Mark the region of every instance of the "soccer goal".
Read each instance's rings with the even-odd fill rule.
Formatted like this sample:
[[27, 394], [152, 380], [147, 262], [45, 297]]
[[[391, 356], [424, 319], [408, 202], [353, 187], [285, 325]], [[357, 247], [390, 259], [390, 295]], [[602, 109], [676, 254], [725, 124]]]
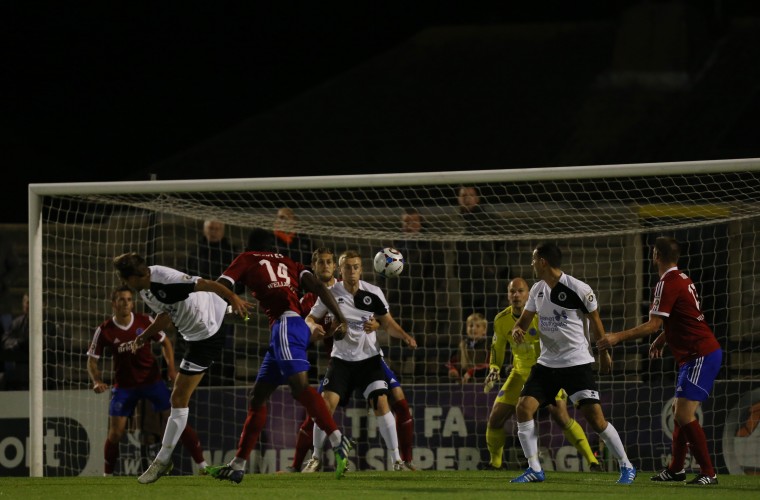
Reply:
[[[487, 171], [278, 178], [29, 185], [29, 226], [31, 305], [30, 398], [2, 410], [8, 418], [29, 419], [28, 435], [20, 423], [16, 441], [4, 440], [4, 467], [9, 474], [40, 476], [99, 475], [103, 466], [102, 449], [107, 430], [108, 395], [93, 393], [86, 371], [86, 352], [95, 328], [111, 314], [110, 293], [119, 283], [110, 263], [114, 255], [135, 250], [154, 263], [186, 270], [206, 220], [222, 221], [234, 250], [243, 251], [255, 227], [299, 236], [309, 249], [357, 250], [363, 258], [364, 279], [383, 288], [395, 319], [420, 345], [414, 352], [380, 332], [385, 357], [401, 381], [414, 417], [414, 461], [421, 469], [471, 469], [488, 460], [484, 429], [497, 389], [484, 394], [482, 377], [463, 383], [455, 355], [471, 312], [485, 315], [490, 339], [494, 314], [505, 307], [508, 279], [522, 275], [532, 285], [531, 250], [539, 240], [557, 241], [564, 254], [563, 270], [589, 283], [597, 293], [603, 322], [609, 332], [632, 327], [646, 319], [651, 291], [657, 277], [648, 260], [656, 236], [674, 235], [685, 248], [680, 265], [696, 282], [705, 313], [725, 351], [725, 363], [713, 393], [699, 413], [717, 466], [722, 473], [743, 473], [760, 469], [760, 299], [760, 159]], [[603, 409], [620, 433], [632, 462], [642, 470], [658, 470], [669, 460], [675, 368], [672, 357], [650, 362], [647, 339], [613, 348], [614, 373], [598, 376]], [[191, 401], [190, 422], [198, 432], [211, 464], [231, 459], [246, 414], [247, 395], [270, 339], [266, 318], [257, 312], [248, 323], [230, 317], [228, 346]], [[290, 465], [303, 412], [284, 386], [272, 397], [267, 428], [249, 463], [250, 472], [274, 472]], [[352, 460], [355, 470], [386, 470], [389, 463], [377, 427], [363, 400], [356, 398], [335, 413], [343, 428], [360, 441]], [[585, 470], [585, 464], [547, 415], [539, 411], [540, 445], [546, 470]], [[138, 426], [123, 443], [116, 474], [138, 474], [156, 451], [156, 438]], [[404, 253], [406, 267], [400, 277], [386, 279], [373, 272], [374, 253], [389, 245]], [[517, 470], [523, 462], [514, 422], [508, 423], [504, 462]], [[313, 347], [311, 380], [317, 384], [330, 354], [320, 345]], [[189, 456], [179, 445], [173, 456], [178, 473], [194, 472]], [[277, 227], [277, 209], [291, 208], [296, 217], [287, 228]], [[600, 441], [578, 412], [571, 410], [596, 450]], [[463, 216], [460, 202], [480, 207]], [[183, 354], [182, 342], [175, 338], [178, 359]], [[408, 224], [409, 217], [418, 217], [422, 224]], [[138, 298], [137, 310], [150, 313]], [[104, 373], [112, 370], [105, 356]]]

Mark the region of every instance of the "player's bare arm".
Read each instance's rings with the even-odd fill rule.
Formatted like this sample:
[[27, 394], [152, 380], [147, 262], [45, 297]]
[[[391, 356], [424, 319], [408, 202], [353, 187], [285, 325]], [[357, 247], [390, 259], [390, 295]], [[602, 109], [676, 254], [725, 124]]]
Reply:
[[[592, 336], [592, 340], [599, 341], [605, 338], [605, 330], [600, 317], [598, 309], [587, 314], [587, 318], [589, 319], [589, 324]], [[600, 373], [606, 374], [611, 372], [612, 366], [611, 353], [609, 349], [600, 349], [599, 353]]]
[[633, 328], [625, 331], [613, 333], [608, 333], [596, 341], [597, 348], [601, 350], [606, 350], [619, 343], [628, 340], [646, 337], [661, 330], [663, 322], [662, 318], [656, 315], [650, 315], [649, 321]]
[[519, 344], [523, 342], [525, 334], [525, 330], [531, 323], [536, 313], [533, 311], [528, 311], [527, 309], [523, 309], [519, 319], [518, 319], [513, 328], [511, 333], [513, 338], [515, 342]]
[[242, 318], [248, 318], [250, 310], [254, 309], [254, 304], [250, 303], [234, 293], [228, 280], [219, 281], [215, 281], [204, 279], [199, 279], [195, 285], [195, 291], [202, 291], [213, 292], [220, 296], [232, 306], [232, 310]]
[[132, 352], [135, 352], [149, 341], [160, 332], [168, 329], [173, 328], [173, 323], [169, 313], [163, 312], [156, 316], [155, 320], [143, 333], [136, 337], [132, 344]]
[[417, 348], [416, 340], [410, 335], [404, 331], [391, 315], [390, 312], [379, 317], [377, 321], [379, 322], [381, 327], [392, 337], [400, 339], [407, 344], [407, 346], [413, 349]]
[[337, 318], [338, 324], [333, 333], [334, 338], [341, 341], [345, 336], [348, 330], [348, 326], [347, 321], [334, 297], [327, 287], [313, 274], [309, 273], [304, 273], [301, 278], [301, 285], [306, 292], [313, 292], [319, 297], [331, 313]]
[[88, 373], [90, 377], [93, 382], [93, 391], [98, 394], [104, 392], [110, 387], [106, 384], [102, 381], [102, 374], [98, 366], [98, 359], [88, 355], [87, 367]]
[[318, 319], [311, 315], [308, 315], [305, 320], [306, 323], [310, 330], [311, 334], [310, 338], [310, 342], [314, 343], [324, 339], [327, 335], [324, 328], [321, 324], [321, 318]]
[[663, 357], [664, 352], [664, 348], [666, 344], [665, 340], [665, 332], [663, 331], [658, 336], [652, 343], [650, 346], [649, 355], [650, 359], [654, 359]]

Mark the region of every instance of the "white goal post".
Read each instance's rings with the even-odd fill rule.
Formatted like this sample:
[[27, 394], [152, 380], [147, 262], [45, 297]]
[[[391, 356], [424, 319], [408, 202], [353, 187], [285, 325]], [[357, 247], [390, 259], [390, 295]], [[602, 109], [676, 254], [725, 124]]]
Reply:
[[[386, 357], [401, 379], [415, 417], [415, 460], [427, 468], [471, 468], [488, 457], [483, 430], [495, 393], [483, 394], [482, 381], [467, 385], [449, 378], [447, 363], [465, 331], [463, 322], [472, 310], [487, 315], [489, 337], [494, 313], [506, 306], [505, 289], [510, 277], [523, 276], [531, 283], [530, 250], [540, 240], [558, 241], [564, 254], [563, 270], [589, 283], [598, 294], [603, 322], [609, 332], [632, 327], [645, 319], [654, 275], [647, 256], [656, 235], [673, 235], [685, 244], [682, 267], [694, 277], [709, 319], [725, 351], [725, 365], [714, 393], [701, 412], [712, 453], [721, 472], [739, 473], [760, 468], [760, 430], [740, 435], [755, 406], [760, 419], [760, 298], [760, 158], [732, 160], [428, 173], [29, 185], [30, 380], [28, 462], [30, 476], [96, 474], [102, 471], [102, 445], [107, 426], [107, 398], [92, 394], [87, 376], [85, 353], [94, 329], [111, 314], [109, 296], [118, 281], [110, 266], [113, 255], [136, 250], [154, 263], [182, 269], [205, 220], [221, 220], [238, 252], [243, 249], [253, 228], [274, 229], [277, 208], [289, 207], [297, 214], [295, 229], [315, 246], [358, 250], [363, 258], [364, 278], [384, 289], [395, 318], [421, 345], [415, 354], [402, 349], [396, 340], [382, 336]], [[614, 348], [614, 374], [599, 377], [604, 413], [621, 433], [631, 459], [644, 470], [660, 468], [669, 455], [668, 402], [674, 393], [673, 365], [648, 361], [641, 341]], [[191, 419], [214, 463], [230, 455], [244, 419], [246, 387], [251, 385], [269, 337], [265, 318], [250, 323], [233, 322], [234, 341], [214, 382], [191, 401]], [[268, 425], [276, 425], [251, 461], [251, 472], [270, 472], [287, 464], [301, 417], [297, 403], [283, 396], [273, 403]], [[360, 469], [385, 467], [378, 436], [367, 428], [363, 403], [354, 401], [340, 421], [363, 435], [355, 466]], [[571, 470], [577, 461], [561, 446], [562, 434], [541, 414], [541, 445], [548, 468]], [[383, 279], [372, 272], [372, 255], [385, 245], [410, 249], [402, 279]], [[486, 211], [476, 226], [467, 226], [456, 206], [459, 187], [474, 186]], [[425, 231], [412, 235], [400, 231], [400, 217], [415, 209], [425, 221]], [[508, 423], [508, 465], [522, 460], [514, 428]], [[574, 414], [595, 446], [599, 440], [578, 413]], [[322, 374], [326, 356], [318, 349], [314, 376]], [[58, 326], [54, 339], [46, 330], [48, 323]], [[93, 417], [92, 427], [76, 421]], [[224, 425], [208, 416], [216, 411]], [[54, 450], [55, 442], [69, 443]]]

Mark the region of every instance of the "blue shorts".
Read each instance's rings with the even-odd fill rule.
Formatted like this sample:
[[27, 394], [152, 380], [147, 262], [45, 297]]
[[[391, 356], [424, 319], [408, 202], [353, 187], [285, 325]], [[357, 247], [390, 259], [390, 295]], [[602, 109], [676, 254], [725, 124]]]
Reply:
[[400, 384], [395, 374], [391, 369], [382, 357], [382, 364], [385, 374], [386, 381], [388, 382], [388, 389], [391, 390], [397, 387], [400, 387]]
[[705, 356], [694, 359], [685, 363], [679, 367], [675, 397], [701, 402], [706, 400], [713, 387], [714, 382], [720, 370], [722, 362], [722, 349], [717, 350]]
[[310, 331], [304, 319], [294, 312], [292, 316], [286, 313], [272, 325], [269, 347], [259, 370], [256, 380], [279, 386], [285, 384], [290, 376], [302, 372], [308, 372], [310, 365], [306, 351], [309, 345]]
[[151, 402], [155, 412], [159, 412], [167, 410], [171, 408], [170, 396], [171, 392], [163, 381], [159, 381], [154, 384], [133, 388], [112, 388], [112, 394], [109, 409], [109, 416], [116, 416], [129, 417], [133, 415], [137, 402], [142, 399], [146, 399]]

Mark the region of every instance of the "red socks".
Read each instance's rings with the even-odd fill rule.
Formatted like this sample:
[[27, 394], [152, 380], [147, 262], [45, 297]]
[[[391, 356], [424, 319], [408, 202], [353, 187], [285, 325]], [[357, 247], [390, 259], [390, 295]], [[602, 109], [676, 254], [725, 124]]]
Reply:
[[180, 440], [183, 446], [191, 455], [195, 463], [198, 464], [204, 461], [203, 452], [199, 439], [195, 430], [188, 424], [180, 436]]
[[305, 408], [308, 414], [312, 416], [316, 424], [329, 436], [337, 430], [337, 426], [320, 394], [312, 387], [308, 387], [302, 391], [297, 399]]
[[412, 462], [413, 430], [413, 423], [411, 414], [406, 400], [402, 399], [394, 402], [391, 408], [395, 416], [396, 422], [396, 426], [399, 444], [399, 450], [402, 460], [408, 462]]
[[267, 405], [265, 404], [256, 409], [249, 408], [247, 416], [238, 444], [237, 452], [235, 456], [245, 460], [249, 460], [251, 452], [256, 445], [266, 422], [267, 416]]

